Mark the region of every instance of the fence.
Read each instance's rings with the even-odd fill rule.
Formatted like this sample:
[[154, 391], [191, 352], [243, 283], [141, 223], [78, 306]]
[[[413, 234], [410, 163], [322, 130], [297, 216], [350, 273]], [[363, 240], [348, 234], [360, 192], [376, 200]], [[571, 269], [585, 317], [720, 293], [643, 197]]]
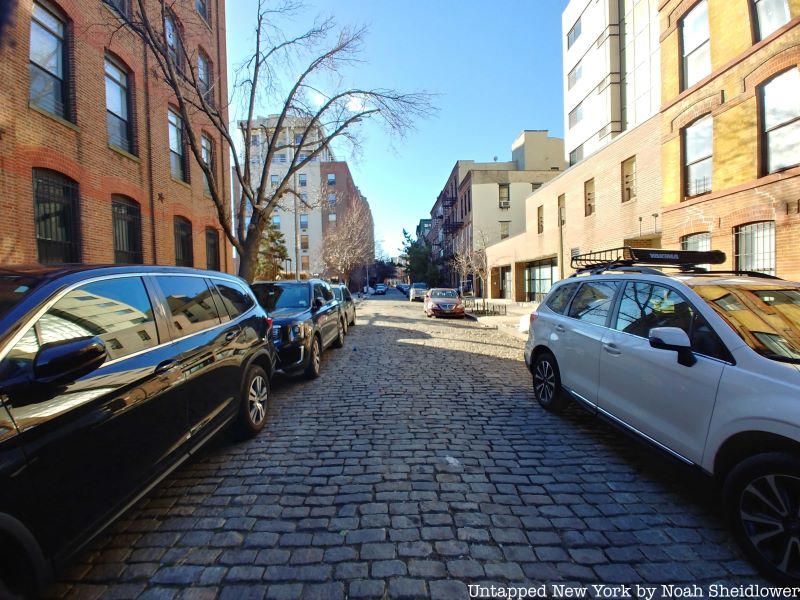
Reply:
[[463, 302], [465, 310], [473, 315], [482, 316], [502, 315], [503, 316], [507, 314], [507, 309], [506, 304], [500, 303], [495, 303], [479, 298], [465, 298]]

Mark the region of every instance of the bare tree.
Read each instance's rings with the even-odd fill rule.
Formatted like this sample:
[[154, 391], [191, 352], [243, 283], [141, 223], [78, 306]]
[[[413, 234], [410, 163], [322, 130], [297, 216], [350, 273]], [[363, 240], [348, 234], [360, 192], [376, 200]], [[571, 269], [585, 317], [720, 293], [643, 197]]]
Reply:
[[472, 270], [472, 252], [467, 248], [465, 243], [462, 240], [455, 244], [454, 253], [450, 261], [451, 266], [459, 276], [459, 285], [462, 290], [464, 285], [464, 284]]
[[359, 267], [371, 262], [373, 253], [373, 228], [371, 216], [368, 206], [362, 201], [356, 201], [350, 209], [346, 211], [344, 217], [338, 221], [334, 230], [328, 232], [323, 242], [322, 251], [322, 258], [328, 273], [339, 277], [340, 281], [347, 282], [352, 271]]
[[[220, 106], [211, 99], [219, 81], [198, 74], [196, 50], [189, 46], [186, 23], [177, 25], [174, 7], [186, 4], [186, 14], [194, 14], [194, 0], [132, 0], [128, 11], [117, 13], [118, 19], [143, 41], [155, 64], [154, 70], [172, 94], [182, 120], [187, 144], [207, 180], [210, 195], [222, 229], [240, 256], [239, 275], [251, 282], [258, 262], [258, 249], [272, 210], [287, 196], [298, 195], [293, 185], [297, 173], [338, 140], [358, 148], [357, 123], [369, 119], [381, 120], [391, 135], [401, 136], [413, 126], [414, 120], [432, 113], [431, 95], [420, 92], [407, 93], [388, 88], [362, 88], [345, 84], [344, 70], [358, 62], [367, 29], [361, 28], [338, 28], [332, 19], [317, 20], [299, 35], [285, 36], [281, 22], [296, 18], [304, 7], [296, 0], [258, 0], [255, 13], [240, 18], [252, 18], [254, 33], [253, 51], [236, 69], [232, 98], [240, 100], [242, 118], [232, 128], [229, 123], [227, 98]], [[241, 195], [233, 200], [233, 215], [222, 182], [203, 156], [199, 123], [219, 131], [230, 154]], [[254, 153], [253, 134], [259, 127], [256, 112], [262, 106], [277, 114], [274, 127], [264, 129], [264, 143]], [[270, 167], [279, 155], [289, 152], [290, 158], [277, 185], [270, 185]], [[290, 123], [295, 129], [302, 122], [301, 134], [289, 141], [283, 134]], [[241, 142], [241, 152], [236, 151], [237, 140]]]
[[481, 286], [481, 299], [485, 299], [486, 293], [486, 283], [488, 276], [489, 266], [486, 251], [488, 244], [488, 237], [483, 230], [479, 229], [476, 233], [476, 238], [474, 242], [473, 249], [470, 255], [470, 265], [474, 276], [480, 280]]

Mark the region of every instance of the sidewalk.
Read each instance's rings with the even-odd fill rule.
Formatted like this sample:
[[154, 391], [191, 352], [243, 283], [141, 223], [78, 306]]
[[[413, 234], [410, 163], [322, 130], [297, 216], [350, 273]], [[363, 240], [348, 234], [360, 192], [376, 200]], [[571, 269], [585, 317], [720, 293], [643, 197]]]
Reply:
[[539, 303], [531, 302], [521, 303], [503, 299], [486, 299], [489, 303], [505, 305], [507, 314], [499, 316], [473, 316], [473, 318], [486, 327], [498, 330], [522, 341], [526, 341], [528, 337], [529, 316], [536, 308]]

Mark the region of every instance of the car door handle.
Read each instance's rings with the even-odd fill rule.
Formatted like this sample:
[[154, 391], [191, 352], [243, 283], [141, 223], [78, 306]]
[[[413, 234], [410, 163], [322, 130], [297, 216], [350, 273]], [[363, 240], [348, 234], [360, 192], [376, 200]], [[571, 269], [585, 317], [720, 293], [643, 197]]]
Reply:
[[621, 351], [617, 348], [616, 344], [610, 343], [605, 343], [607, 344], [603, 344], [604, 350], [608, 353], [614, 355], [620, 355]]
[[566, 328], [562, 325], [556, 325], [554, 330], [560, 333], [564, 333], [566, 332]]
[[162, 374], [166, 372], [171, 370], [179, 365], [179, 362], [176, 360], [167, 360], [158, 364], [155, 369], [154, 374], [159, 375], [157, 374]]

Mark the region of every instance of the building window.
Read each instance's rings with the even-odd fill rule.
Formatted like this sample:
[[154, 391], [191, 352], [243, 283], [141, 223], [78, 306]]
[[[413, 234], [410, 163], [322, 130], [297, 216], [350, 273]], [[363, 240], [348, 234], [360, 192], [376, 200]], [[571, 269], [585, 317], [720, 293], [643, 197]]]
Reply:
[[335, 186], [336, 184], [336, 174], [334, 173], [328, 173], [327, 176], [327, 185], [331, 186]]
[[299, 185], [301, 187], [307, 187], [307, 175], [302, 173], [298, 175]]
[[702, 0], [680, 20], [682, 58], [682, 89], [687, 89], [708, 75], [711, 71], [710, 40], [707, 0]]
[[29, 99], [32, 104], [64, 119], [70, 119], [68, 102], [69, 94], [68, 80], [70, 69], [66, 47], [66, 33], [67, 27], [65, 21], [36, 2], [33, 3], [30, 36], [29, 65], [30, 86], [29, 91]]
[[790, 21], [790, 15], [787, 0], [754, 0], [754, 5], [756, 25], [756, 40], [759, 41], [764, 39]]
[[499, 184], [499, 208], [504, 209], [510, 208], [510, 184]]
[[335, 193], [329, 193], [327, 199], [328, 199], [328, 203], [331, 207], [335, 206], [337, 201], [337, 197]]
[[[206, 167], [213, 173], [214, 169], [213, 156], [214, 158], [213, 147], [213, 143], [210, 137], [205, 134], [201, 134], [201, 158]], [[203, 174], [204, 186], [204, 191], [209, 194], [210, 191], [209, 181], [206, 174]]]
[[201, 50], [198, 53], [197, 82], [198, 90], [203, 97], [207, 102], [211, 103], [213, 99], [211, 92], [211, 71], [210, 62], [207, 55]]
[[287, 158], [286, 154], [281, 153], [283, 154], [276, 154], [275, 157], [275, 162], [278, 163], [285, 163], [287, 162]]
[[775, 221], [761, 221], [740, 226], [734, 229], [735, 241], [735, 259], [736, 269], [742, 271], [755, 271], [774, 275], [776, 270], [775, 259]]
[[570, 112], [568, 116], [569, 124], [570, 129], [577, 125], [581, 121], [583, 117], [583, 110], [582, 103], [580, 103]]
[[280, 228], [281, 223], [281, 219], [280, 215], [273, 215], [272, 218], [272, 226], [276, 228]]
[[207, 270], [220, 271], [220, 261], [219, 250], [220, 246], [219, 239], [219, 234], [217, 230], [212, 228], [206, 228], [206, 250]]
[[622, 203], [637, 199], [636, 198], [636, 157], [634, 156], [622, 162], [621, 167], [622, 197]]
[[592, 216], [595, 212], [595, 182], [593, 178], [584, 183], [585, 217]]
[[128, 72], [112, 59], [106, 55], [105, 62], [105, 83], [107, 118], [107, 130], [109, 143], [133, 154], [132, 132], [131, 121], [129, 117], [129, 112], [131, 108], [131, 101], [129, 87], [129, 77]]
[[580, 62], [568, 73], [568, 89], [572, 89], [578, 82], [582, 76], [582, 67]]
[[169, 136], [170, 158], [170, 169], [171, 175], [174, 179], [188, 182], [188, 173], [186, 168], [184, 150], [184, 141], [182, 119], [171, 108], [168, 112]]
[[306, 234], [302, 234], [301, 237], [301, 250], [307, 251], [309, 248], [309, 236]]
[[307, 229], [308, 227], [308, 214], [300, 214], [299, 218], [299, 222], [301, 229]]
[[304, 204], [308, 205], [308, 201], [307, 203], [308, 198], [308, 194], [304, 192], [299, 193], [300, 201]]
[[302, 142], [303, 134], [301, 133], [296, 133], [294, 136], [294, 145], [299, 147], [300, 146]]
[[140, 205], [136, 202], [123, 196], [112, 196], [113, 243], [114, 241], [115, 262], [119, 264], [143, 264], [142, 241], [141, 214]]
[[537, 232], [541, 235], [544, 231], [544, 207], [545, 206], [541, 205], [537, 207]]
[[337, 221], [337, 217], [336, 213], [329, 213], [328, 218], [329, 222], [329, 226], [333, 227], [335, 226]]
[[684, 236], [681, 239], [681, 249], [689, 251], [711, 251], [711, 234], [708, 232], [703, 232], [701, 233], [697, 233]]
[[279, 180], [278, 175], [274, 174], [273, 174], [271, 175], [270, 176], [270, 182], [272, 187], [274, 188], [278, 186]]
[[557, 258], [551, 258], [525, 264], [524, 278], [525, 288], [525, 300], [529, 302], [536, 301], [542, 301], [549, 291], [552, 286], [553, 282], [558, 280]]
[[176, 216], [174, 220], [175, 263], [178, 266], [182, 266], [193, 267], [193, 245], [192, 226], [190, 221], [182, 217]]
[[43, 264], [80, 262], [80, 231], [79, 190], [78, 183], [57, 172], [41, 169], [33, 169], [33, 185], [38, 261]]
[[167, 49], [167, 54], [172, 62], [179, 71], [183, 71], [183, 54], [180, 36], [175, 17], [170, 12], [166, 12], [164, 19], [164, 32]]
[[572, 166], [583, 160], [584, 153], [583, 150], [583, 145], [582, 144], [569, 153], [569, 158], [570, 166]]
[[499, 221], [500, 235], [500, 240], [505, 239], [509, 237], [510, 233], [510, 221]]
[[567, 37], [567, 44], [569, 50], [581, 35], [581, 18], [579, 17], [577, 21], [569, 31]]
[[565, 195], [559, 195], [557, 202], [558, 209], [558, 213], [557, 217], [558, 221], [558, 226], [563, 227], [566, 223]]
[[713, 139], [713, 121], [711, 115], [703, 117], [684, 129], [683, 135], [685, 195], [690, 197], [710, 192], [712, 187]]
[[128, 0], [104, 0], [104, 2], [115, 10], [121, 15], [126, 17], [130, 15]]
[[301, 258], [301, 270], [306, 273], [309, 272], [310, 268], [310, 260], [308, 255], [303, 255], [299, 258]]
[[210, 15], [207, 0], [195, 0], [195, 4], [196, 10], [206, 22], [210, 22]]
[[771, 173], [800, 164], [800, 104], [797, 100], [800, 96], [800, 69], [794, 67], [774, 77], [760, 88], [763, 160], [765, 173]]

